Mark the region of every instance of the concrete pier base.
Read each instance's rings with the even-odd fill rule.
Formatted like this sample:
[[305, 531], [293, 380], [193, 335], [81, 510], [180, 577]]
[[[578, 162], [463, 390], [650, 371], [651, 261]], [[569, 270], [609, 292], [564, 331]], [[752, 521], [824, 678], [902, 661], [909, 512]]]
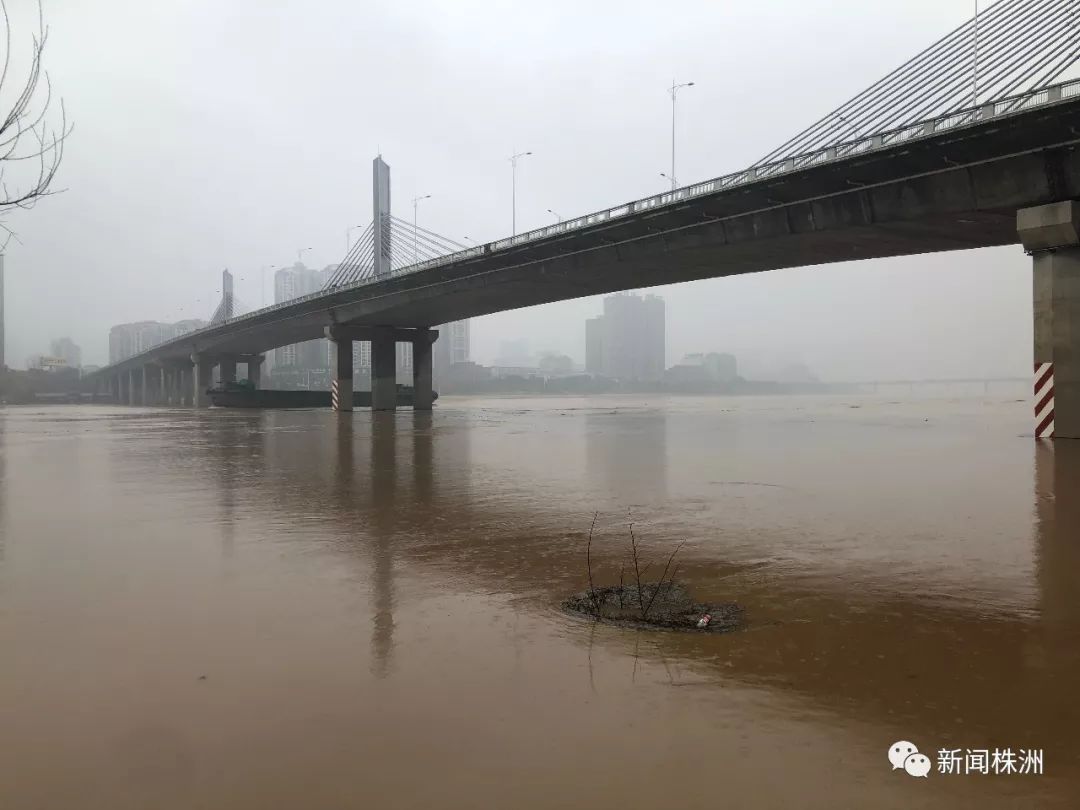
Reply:
[[1024, 247], [1031, 253], [1033, 261], [1034, 359], [1036, 375], [1036, 431], [1038, 436], [1065, 439], [1080, 439], [1080, 203], [1072, 200], [1018, 211], [1018, 231]]
[[334, 411], [349, 412], [353, 410], [353, 342], [350, 338], [338, 337], [332, 339], [334, 376], [331, 383], [331, 404]]
[[431, 410], [433, 406], [433, 382], [432, 345], [439, 332], [425, 329], [418, 329], [413, 339], [413, 384], [414, 410]]
[[214, 361], [205, 355], [193, 354], [191, 358], [193, 365], [192, 376], [193, 380], [192, 393], [192, 407], [197, 408], [208, 408], [210, 404], [206, 392], [211, 383]]
[[396, 345], [395, 332], [392, 327], [374, 327], [371, 342], [371, 376], [372, 410], [395, 410], [397, 403], [396, 370]]

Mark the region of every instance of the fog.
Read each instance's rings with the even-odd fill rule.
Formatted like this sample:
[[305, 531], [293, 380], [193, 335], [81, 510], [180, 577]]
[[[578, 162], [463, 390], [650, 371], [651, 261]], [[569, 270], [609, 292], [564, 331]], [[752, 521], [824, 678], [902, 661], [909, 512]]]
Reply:
[[[881, 5], [863, 0], [658, 3], [554, 0], [545, 3], [415, 0], [409, 3], [179, 0], [51, 0], [44, 9], [51, 30], [45, 65], [74, 125], [56, 187], [66, 190], [4, 220], [19, 236], [7, 249], [7, 363], [15, 368], [63, 334], [81, 344], [86, 363], [104, 363], [110, 325], [140, 319], [210, 318], [224, 267], [237, 274], [237, 297], [252, 309], [272, 299], [272, 273], [260, 267], [292, 263], [302, 247], [306, 264], [322, 267], [343, 257], [347, 229], [371, 220], [371, 159], [380, 151], [392, 168], [394, 212], [410, 220], [412, 197], [430, 194], [419, 206], [419, 224], [455, 240], [481, 242], [509, 235], [511, 227], [511, 153], [532, 150], [517, 166], [517, 224], [519, 232], [569, 217], [663, 191], [670, 166], [671, 108], [666, 89], [673, 79], [696, 82], [678, 95], [677, 176], [681, 186], [744, 167], [971, 15], [972, 0], [919, 0]], [[801, 360], [824, 380], [1026, 375], [1031, 359], [1030, 263], [1018, 247], [780, 271], [655, 288], [667, 301], [667, 362], [693, 351], [731, 351], [750, 372]], [[600, 311], [601, 300], [590, 298], [493, 315], [473, 321], [473, 359], [490, 364], [504, 339], [526, 338], [534, 350], [554, 349], [584, 360], [584, 319]]]

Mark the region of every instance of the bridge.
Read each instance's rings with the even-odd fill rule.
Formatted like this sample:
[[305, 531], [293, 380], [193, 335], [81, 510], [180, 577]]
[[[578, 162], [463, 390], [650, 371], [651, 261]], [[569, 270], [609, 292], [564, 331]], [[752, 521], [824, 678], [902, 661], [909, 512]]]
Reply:
[[[1055, 82], [1080, 56], [1065, 0], [1001, 0], [752, 166], [744, 170], [485, 244], [403, 263], [390, 212], [389, 166], [375, 158], [373, 224], [322, 291], [242, 315], [226, 312], [217, 322], [97, 371], [125, 401], [135, 402], [136, 379], [142, 379], [142, 399], [204, 406], [212, 367], [219, 366], [224, 381], [235, 377], [237, 363], [248, 363], [249, 377], [257, 382], [262, 355], [272, 348], [326, 336], [335, 345], [334, 400], [341, 411], [351, 409], [353, 340], [372, 341], [372, 407], [391, 410], [396, 405], [394, 343], [412, 342], [416, 409], [431, 408], [431, 345], [437, 336], [432, 325], [528, 306], [616, 291], [767, 270], [1020, 243], [1034, 256], [1035, 360], [1039, 389], [1035, 435], [1080, 438], [1080, 202], [1080, 80]], [[974, 70], [964, 53], [974, 43]]]

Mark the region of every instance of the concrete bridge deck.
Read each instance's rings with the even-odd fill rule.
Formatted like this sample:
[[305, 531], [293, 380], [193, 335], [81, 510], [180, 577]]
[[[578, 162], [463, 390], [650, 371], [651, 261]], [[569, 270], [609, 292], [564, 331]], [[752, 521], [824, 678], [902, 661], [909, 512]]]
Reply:
[[97, 372], [105, 376], [141, 369], [149, 364], [190, 363], [194, 357], [255, 356], [282, 345], [323, 337], [329, 327], [389, 327], [420, 330], [458, 319], [595, 294], [774, 269], [1018, 243], [1017, 211], [1080, 197], [1080, 82], [1070, 82], [930, 121], [749, 170], [426, 262], [391, 276], [367, 280], [270, 307], [177, 338]]

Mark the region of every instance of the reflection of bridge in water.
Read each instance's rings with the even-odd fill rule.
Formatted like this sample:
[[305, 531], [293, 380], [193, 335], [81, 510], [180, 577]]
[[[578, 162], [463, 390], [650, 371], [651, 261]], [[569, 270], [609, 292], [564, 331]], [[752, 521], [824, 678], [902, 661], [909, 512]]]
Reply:
[[[1032, 540], [1032, 577], [969, 561], [970, 582], [956, 594], [952, 576], [927, 559], [912, 561], [909, 572], [875, 571], [856, 557], [800, 563], [778, 559], [777, 540], [764, 532], [749, 542], [692, 543], [683, 554], [682, 576], [706, 599], [735, 595], [749, 608], [749, 630], [702, 644], [700, 637], [672, 634], [648, 637], [605, 635], [600, 644], [632, 647], [643, 641], [640, 654], [676, 662], [699, 678], [755, 685], [803, 700], [830, 713], [897, 732], [908, 729], [957, 746], [1072, 739], [1080, 715], [1068, 692], [1080, 673], [1077, 645], [1080, 608], [1074, 597], [1080, 553], [1071, 534], [1080, 523], [1080, 506], [1064, 495], [1080, 488], [1080, 449], [1064, 445], [1034, 449], [1035, 520], [1026, 529]], [[202, 435], [184, 475], [212, 469], [219, 475], [222, 524], [229, 527], [237, 509], [258, 502], [264, 519], [284, 527], [316, 520], [343, 561], [355, 558], [370, 566], [373, 666], [383, 674], [392, 663], [399, 577], [406, 572], [455, 589], [508, 593], [524, 608], [545, 612], [583, 584], [582, 537], [593, 490], [621, 489], [633, 507], [652, 557], [662, 552], [656, 537], [708, 537], [703, 528], [724, 518], [708, 512], [696, 524], [664, 506], [681, 458], [670, 455], [671, 421], [596, 411], [585, 420], [591, 440], [582, 463], [593, 483], [579, 496], [531, 472], [527, 460], [515, 465], [522, 477], [508, 478], [476, 456], [474, 445], [505, 438], [501, 431], [488, 438], [477, 420], [457, 414], [376, 415], [373, 420], [341, 422], [288, 412], [196, 418], [177, 427]], [[616, 578], [622, 539], [621, 505], [613, 498], [598, 505], [609, 517], [599, 549], [601, 576]], [[649, 464], [611, 450], [631, 434], [648, 449]], [[1023, 468], [1002, 471], [1008, 482], [979, 496], [991, 499], [1016, 488]], [[1078, 746], [1055, 753], [1056, 767], [1073, 769]], [[730, 481], [745, 488], [723, 510], [753, 496], [748, 482]], [[872, 541], [904, 536], [905, 527], [894, 525]], [[1003, 542], [1026, 544], [1018, 523]], [[1011, 683], [1012, 695], [1001, 695], [1000, 684]]]

